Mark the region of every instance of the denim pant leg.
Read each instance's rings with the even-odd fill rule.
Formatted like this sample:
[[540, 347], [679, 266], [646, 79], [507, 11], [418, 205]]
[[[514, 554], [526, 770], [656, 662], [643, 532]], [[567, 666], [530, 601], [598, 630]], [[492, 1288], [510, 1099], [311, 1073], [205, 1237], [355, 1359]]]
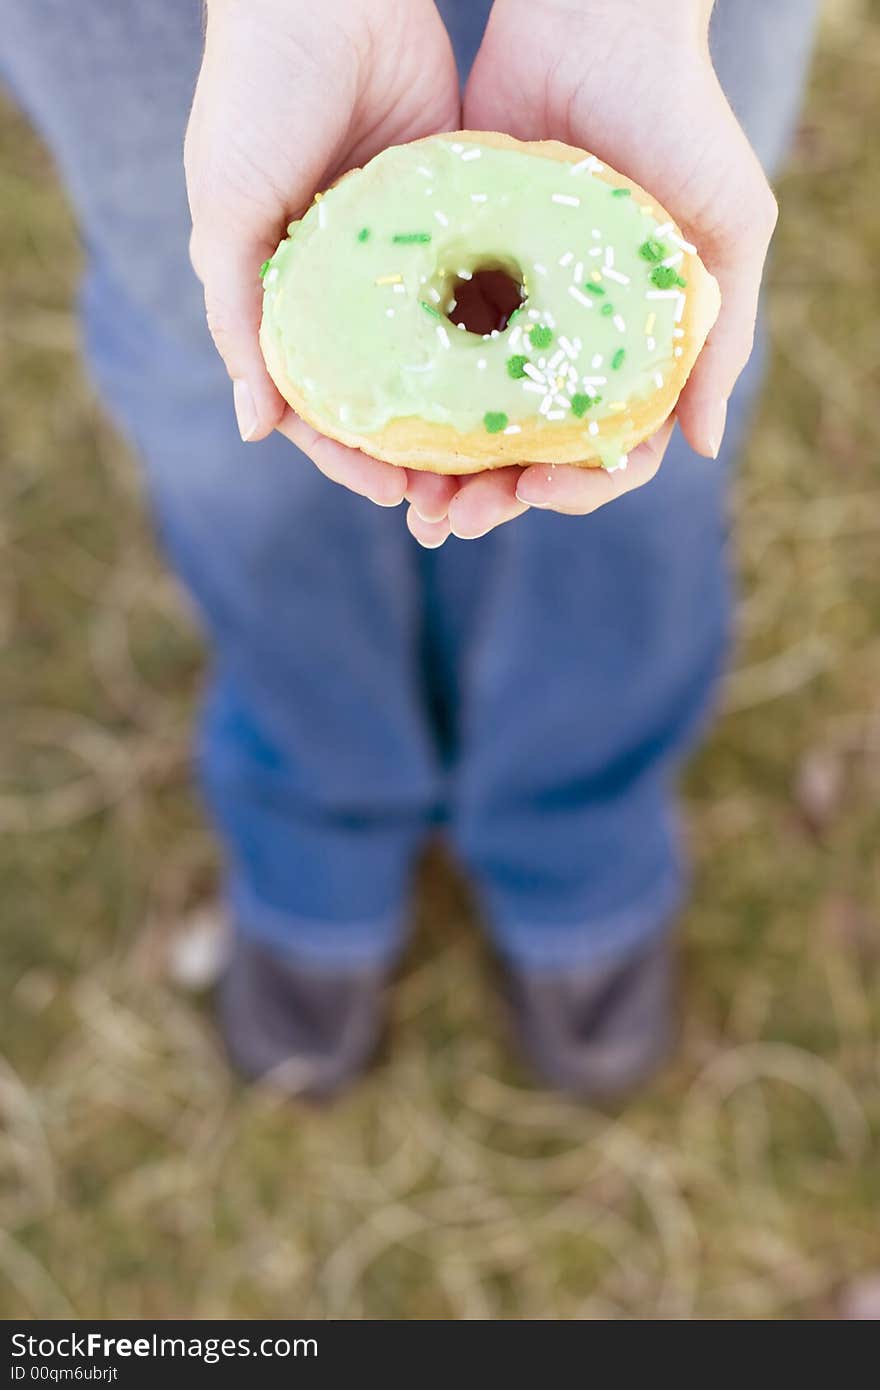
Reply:
[[201, 0], [8, 0], [0, 33], [0, 69], [54, 152], [81, 223], [88, 260], [83, 300], [89, 358], [105, 399], [143, 455], [156, 518], [171, 559], [193, 597], [214, 645], [214, 674], [200, 747], [204, 786], [229, 850], [235, 915], [242, 929], [277, 947], [325, 961], [387, 958], [398, 946], [410, 862], [436, 806], [438, 774], [419, 661], [423, 618], [417, 548], [407, 533], [402, 512], [381, 510], [328, 482], [281, 436], [243, 447], [234, 428], [228, 380], [205, 329], [201, 292], [188, 264], [188, 220], [181, 163], [182, 138], [201, 50]]
[[[458, 596], [445, 610], [458, 658], [460, 759], [454, 813], [455, 837], [481, 888], [497, 942], [504, 953], [533, 968], [558, 968], [631, 950], [666, 926], [683, 896], [685, 875], [676, 822], [674, 778], [683, 757], [707, 718], [725, 650], [730, 602], [725, 556], [726, 475], [740, 445], [762, 374], [757, 352], [734, 393], [722, 457], [716, 464], [696, 457], [677, 434], [655, 482], [585, 520], [533, 512], [482, 542], [482, 573], [472, 573], [466, 593], [458, 581], [461, 547], [453, 542], [435, 554], [435, 582]], [[729, 98], [770, 174], [775, 170], [791, 136], [809, 58], [815, 5], [810, 0], [717, 0], [711, 37], [716, 63]]]

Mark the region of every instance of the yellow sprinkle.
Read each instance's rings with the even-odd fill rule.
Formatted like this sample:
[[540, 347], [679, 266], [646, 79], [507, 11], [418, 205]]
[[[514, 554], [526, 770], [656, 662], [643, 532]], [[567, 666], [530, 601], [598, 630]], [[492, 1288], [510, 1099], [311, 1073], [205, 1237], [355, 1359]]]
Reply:
[[602, 279], [601, 272], [594, 270], [591, 274], [591, 280], [595, 283], [600, 283]]
[[641, 205], [640, 210], [643, 215], [653, 215], [653, 208], [648, 205]]
[[621, 401], [617, 401], [609, 404], [608, 411], [614, 413], [618, 413], [622, 411], [626, 408], [626, 403]]
[[379, 277], [374, 281], [377, 286], [398, 284], [403, 282], [403, 275], [399, 273], [394, 274], [390, 274]]
[[656, 322], [656, 313], [651, 312], [648, 316], [645, 325], [645, 336], [651, 336]]
[[559, 392], [562, 388], [565, 383], [565, 378], [560, 374], [555, 380], [555, 387]]
[[324, 195], [322, 192], [317, 192], [314, 196], [314, 202], [317, 203], [323, 199]]

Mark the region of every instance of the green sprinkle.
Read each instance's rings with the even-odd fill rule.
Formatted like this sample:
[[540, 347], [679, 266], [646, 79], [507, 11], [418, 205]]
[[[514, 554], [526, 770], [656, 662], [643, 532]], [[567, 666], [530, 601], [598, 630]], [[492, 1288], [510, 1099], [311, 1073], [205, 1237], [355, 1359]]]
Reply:
[[617, 188], [612, 191], [612, 196], [619, 198], [627, 197], [631, 196], [631, 190], [628, 188]]
[[259, 272], [259, 278], [263, 280], [271, 264], [271, 258], [264, 261], [260, 267]]
[[513, 355], [507, 359], [507, 370], [510, 377], [516, 380], [523, 378], [526, 374], [524, 369], [528, 359], [525, 355]]
[[428, 303], [420, 300], [419, 302], [422, 308], [431, 316], [437, 319], [441, 317], [440, 313], [435, 307]]
[[491, 434], [499, 433], [507, 427], [508, 423], [508, 416], [503, 412], [487, 412], [484, 416], [484, 424], [487, 432]]
[[614, 313], [614, 307], [612, 303], [607, 303], [602, 306], [601, 311], [602, 316], [609, 317]]
[[367, 227], [363, 227], [358, 234], [357, 240], [361, 243], [365, 242], [369, 239], [370, 233], [370, 229]]
[[593, 282], [588, 282], [583, 286], [586, 292], [595, 296], [605, 296], [605, 289], [599, 285]]
[[571, 399], [571, 406], [572, 412], [577, 418], [582, 418], [586, 411], [591, 408], [594, 403], [594, 399], [587, 394], [581, 393], [575, 393]]
[[425, 232], [416, 232], [412, 233], [407, 233], [395, 234], [392, 238], [393, 244], [426, 244], [431, 242], [432, 238], [431, 233]]
[[625, 359], [626, 354], [624, 349], [620, 347], [614, 355], [611, 363], [612, 369], [616, 371], [620, 369]]
[[553, 340], [553, 333], [550, 328], [542, 325], [537, 325], [530, 330], [529, 335], [530, 341], [532, 346], [537, 349], [543, 349], [549, 347]]
[[678, 286], [684, 288], [688, 282], [672, 267], [657, 265], [651, 273], [651, 282], [657, 287], [664, 290]]
[[659, 241], [653, 238], [650, 238], [643, 243], [639, 249], [639, 253], [642, 258], [654, 264], [662, 261], [667, 254], [667, 247]]

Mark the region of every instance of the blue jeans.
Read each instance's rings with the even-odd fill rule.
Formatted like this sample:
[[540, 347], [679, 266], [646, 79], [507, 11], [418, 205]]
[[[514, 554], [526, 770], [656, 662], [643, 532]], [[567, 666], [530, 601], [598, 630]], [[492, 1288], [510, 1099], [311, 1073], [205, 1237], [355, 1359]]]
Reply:
[[[202, 726], [200, 758], [207, 798], [228, 850], [230, 892], [239, 929], [276, 949], [331, 964], [390, 959], [402, 943], [412, 861], [433, 827], [443, 826], [480, 892], [499, 949], [527, 966], [553, 968], [633, 949], [669, 923], [684, 890], [673, 794], [676, 770], [704, 721], [725, 648], [730, 593], [725, 562], [725, 475], [742, 438], [761, 371], [755, 358], [734, 395], [723, 456], [717, 465], [696, 457], [677, 436], [655, 483], [584, 520], [535, 511], [478, 542], [451, 541], [434, 553], [417, 548], [400, 512], [381, 510], [331, 484], [280, 436], [244, 447], [235, 433], [228, 382], [206, 332], [200, 290], [189, 267], [181, 143], [200, 53], [200, 0], [7, 0], [0, 37], [0, 63], [11, 89], [50, 144], [78, 215], [89, 259], [82, 300], [88, 353], [103, 396], [143, 456], [154, 514], [171, 562], [196, 602], [213, 647], [213, 675]], [[718, 69], [747, 131], [771, 172], [787, 146], [808, 57], [812, 0], [718, 0], [714, 36]], [[447, 0], [442, 6], [465, 69], [479, 41], [489, 0]]]

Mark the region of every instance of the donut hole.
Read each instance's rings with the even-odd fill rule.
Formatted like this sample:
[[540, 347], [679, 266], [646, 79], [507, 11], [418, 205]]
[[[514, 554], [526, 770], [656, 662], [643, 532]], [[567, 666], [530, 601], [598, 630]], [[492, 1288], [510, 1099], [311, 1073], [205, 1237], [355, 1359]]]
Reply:
[[506, 329], [512, 314], [526, 303], [527, 296], [522, 282], [515, 270], [495, 264], [477, 267], [464, 279], [460, 273], [453, 275], [447, 283], [446, 317], [455, 325], [463, 327], [467, 332], [480, 336]]

